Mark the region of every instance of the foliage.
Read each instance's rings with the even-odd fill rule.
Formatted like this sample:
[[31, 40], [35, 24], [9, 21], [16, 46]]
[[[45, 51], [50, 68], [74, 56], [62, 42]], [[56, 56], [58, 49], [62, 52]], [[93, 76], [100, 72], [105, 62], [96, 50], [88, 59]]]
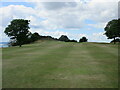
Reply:
[[78, 42], [75, 40], [69, 40], [69, 42]]
[[[118, 19], [115, 19], [109, 22], [108, 23], [104, 29], [105, 29], [105, 34], [108, 38], [109, 39], [114, 39], [114, 41], [115, 41], [116, 36], [117, 37], [120, 37], [120, 19], [116, 20]], [[115, 43], [115, 42], [114, 42], [114, 43]]]
[[40, 35], [36, 32], [31, 35], [31, 40], [32, 42], [36, 41], [40, 39]]
[[[9, 36], [11, 40], [9, 44], [12, 46], [16, 46], [19, 45], [20, 47], [24, 44], [28, 44], [34, 42], [38, 40], [53, 40], [58, 41], [73, 42], [78, 42], [75, 40], [71, 40], [65, 35], [60, 35], [62, 36], [58, 39], [50, 36], [42, 36], [40, 35], [36, 32], [32, 34], [28, 29], [30, 29], [29, 24], [30, 20], [19, 19], [15, 19], [11, 21], [10, 24], [11, 25], [8, 25], [5, 29], [4, 33]], [[83, 37], [81, 40], [82, 42], [86, 42], [87, 40], [87, 39]]]
[[8, 44], [9, 47], [14, 46], [18, 45], [17, 44], [15, 39], [11, 39]]
[[40, 40], [55, 40], [53, 37], [49, 36], [40, 36]]
[[68, 41], [70, 40], [66, 35], [62, 35], [59, 39], [61, 41], [69, 42]]
[[114, 42], [120, 42], [120, 39], [114, 39], [116, 40], [112, 40], [111, 43]]
[[10, 25], [9, 25], [6, 27], [4, 32], [6, 32], [4, 33], [10, 37], [10, 39], [15, 39], [19, 46], [21, 47], [22, 45], [23, 44], [27, 41], [28, 37], [30, 34], [29, 30], [27, 30], [31, 28], [28, 26], [30, 21], [29, 20], [19, 19], [15, 19], [11, 21]]
[[87, 42], [89, 40], [85, 37], [83, 37], [78, 41], [81, 42]]

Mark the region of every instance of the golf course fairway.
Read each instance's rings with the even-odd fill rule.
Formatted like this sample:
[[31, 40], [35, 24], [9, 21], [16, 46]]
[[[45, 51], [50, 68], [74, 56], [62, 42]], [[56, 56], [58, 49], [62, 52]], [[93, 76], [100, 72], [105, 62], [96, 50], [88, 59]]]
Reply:
[[35, 43], [23, 45], [22, 47], [17, 47], [19, 46], [13, 47], [3, 48], [2, 51], [2, 73], [3, 75], [2, 80], [3, 80], [2, 84], [3, 88], [117, 88], [118, 86], [118, 44], [97, 43], [86, 42], [86, 43], [63, 42], [57, 41], [39, 41]]

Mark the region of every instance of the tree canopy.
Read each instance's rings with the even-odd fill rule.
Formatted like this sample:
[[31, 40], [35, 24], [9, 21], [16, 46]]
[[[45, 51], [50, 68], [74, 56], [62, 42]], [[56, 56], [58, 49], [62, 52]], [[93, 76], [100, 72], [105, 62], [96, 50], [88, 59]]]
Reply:
[[[115, 19], [113, 20], [108, 22], [108, 23], [104, 29], [105, 30], [105, 34], [108, 38], [109, 39], [114, 39], [114, 41], [116, 41], [115, 40], [117, 37], [120, 38], [120, 19]], [[114, 43], [115, 43], [115, 42], [114, 42]]]
[[32, 34], [31, 37], [32, 42], [36, 41], [40, 39], [40, 35], [36, 32]]
[[78, 41], [81, 42], [87, 42], [89, 40], [85, 37], [83, 37]]
[[21, 45], [25, 43], [28, 38], [30, 34], [29, 30], [27, 29], [30, 29], [29, 24], [30, 20], [19, 19], [15, 19], [11, 21], [10, 25], [8, 25], [5, 29], [4, 33], [10, 37], [10, 39], [15, 39], [19, 46], [21, 47]]
[[61, 41], [69, 42], [68, 41], [70, 40], [66, 35], [62, 35], [59, 39]]

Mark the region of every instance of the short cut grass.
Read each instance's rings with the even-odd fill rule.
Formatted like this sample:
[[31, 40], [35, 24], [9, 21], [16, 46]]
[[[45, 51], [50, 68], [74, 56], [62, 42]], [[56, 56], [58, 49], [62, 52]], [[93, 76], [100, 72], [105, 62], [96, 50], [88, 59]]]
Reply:
[[43, 42], [38, 42], [33, 44], [23, 45], [21, 48], [17, 47], [4, 48], [2, 49], [3, 53], [3, 88], [117, 88], [118, 86], [118, 49], [117, 45], [109, 44], [89, 43], [77, 43], [67, 42], [49, 41], [45, 41]]

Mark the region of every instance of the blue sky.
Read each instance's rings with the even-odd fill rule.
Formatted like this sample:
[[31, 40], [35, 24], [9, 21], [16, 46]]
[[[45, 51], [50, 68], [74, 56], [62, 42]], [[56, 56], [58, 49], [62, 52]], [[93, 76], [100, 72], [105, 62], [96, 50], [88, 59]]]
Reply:
[[[116, 19], [118, 14], [117, 13], [117, 2], [114, 2], [114, 0], [110, 2], [102, 2], [98, 2], [98, 0], [92, 0], [86, 3], [80, 2], [36, 2], [2, 2], [2, 4], [0, 7], [0, 8], [2, 11], [0, 14], [0, 15], [2, 18], [2, 23], [0, 27], [2, 36], [2, 40], [5, 41], [9, 41], [9, 38], [4, 34], [4, 30], [5, 28], [9, 23], [12, 19], [17, 19], [21, 18], [23, 19], [27, 19], [31, 20], [30, 27], [31, 27], [30, 31], [34, 33], [34, 32], [38, 32], [41, 35], [48, 35], [58, 38], [62, 35], [67, 35], [70, 39], [74, 39], [79, 40], [81, 37], [86, 36], [90, 42], [108, 42], [111, 40], [108, 40], [106, 36], [102, 34], [104, 34], [104, 28], [108, 21], [113, 20], [111, 19]], [[113, 12], [114, 10], [114, 14]]]
[[2, 2], [2, 6], [0, 7], [5, 7], [11, 5], [23, 5], [27, 7], [33, 7], [35, 6], [31, 3], [25, 2]]

